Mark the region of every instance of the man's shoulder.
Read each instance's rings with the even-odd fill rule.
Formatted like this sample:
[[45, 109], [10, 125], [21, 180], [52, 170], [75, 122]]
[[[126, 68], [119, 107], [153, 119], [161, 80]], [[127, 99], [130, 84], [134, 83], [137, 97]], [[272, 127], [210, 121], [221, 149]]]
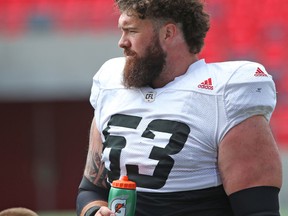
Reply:
[[226, 62], [222, 62], [208, 63], [207, 64], [210, 70], [214, 70], [212, 71], [224, 74], [222, 73], [234, 73], [238, 71], [246, 71], [249, 69], [253, 69], [259, 67], [263, 67], [262, 65], [256, 62], [248, 61], [224, 61]]
[[122, 78], [123, 70], [125, 63], [125, 58], [123, 57], [119, 57], [117, 58], [113, 58], [106, 61], [101, 67], [95, 75], [94, 78], [103, 88], [109, 88], [109, 86], [115, 86], [122, 85]]
[[223, 94], [227, 90], [227, 86], [238, 88], [241, 86], [245, 86], [249, 83], [263, 83], [272, 82], [272, 78], [267, 72], [264, 66], [259, 63], [250, 61], [227, 61], [225, 62], [203, 63], [195, 65], [193, 69], [191, 66], [191, 73], [190, 77], [197, 80], [195, 82], [199, 84], [197, 90], [207, 92], [207, 89], [212, 91], [208, 91], [208, 93], [217, 94]]
[[262, 65], [256, 62], [248, 61], [231, 61], [211, 63], [207, 63], [203, 59], [190, 66], [188, 70], [187, 77], [189, 79], [183, 79], [181, 83], [179, 84], [179, 88], [183, 88], [186, 86], [187, 89], [191, 89], [191, 85], [195, 84], [193, 90], [205, 93], [214, 94], [223, 94], [227, 85], [232, 85], [237, 86], [239, 83], [260, 82], [264, 81], [265, 78], [270, 79], [270, 76]]
[[263, 65], [259, 63], [250, 61], [228, 61], [226, 62], [212, 63], [208, 63], [208, 70], [209, 72], [214, 74], [215, 78], [222, 83], [231, 83], [229, 84], [238, 83], [244, 83], [242, 84], [253, 82], [263, 82], [272, 81], [272, 77], [268, 73]]
[[264, 67], [264, 66], [256, 62], [248, 61], [231, 61], [207, 63], [203, 60], [201, 60], [190, 66], [188, 70], [192, 73], [194, 77], [197, 76], [197, 77], [206, 76], [212, 76], [215, 78], [219, 77], [218, 78], [223, 81], [226, 79], [229, 79], [232, 75], [237, 74], [237, 73], [242, 75], [241, 76], [249, 75], [249, 71], [251, 73], [255, 72], [259, 67], [264, 73], [268, 74], [267, 73]]
[[104, 69], [120, 70], [118, 69], [122, 70], [125, 64], [125, 58], [123, 57], [115, 57], [117, 58], [112, 58], [108, 60], [105, 62], [104, 63], [101, 68]]

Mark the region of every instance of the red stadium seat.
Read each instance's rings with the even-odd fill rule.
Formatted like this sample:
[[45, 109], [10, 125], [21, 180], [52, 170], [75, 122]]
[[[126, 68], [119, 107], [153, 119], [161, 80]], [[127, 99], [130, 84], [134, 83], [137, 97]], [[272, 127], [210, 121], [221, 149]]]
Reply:
[[3, 25], [4, 31], [11, 34], [20, 33], [20, 32], [25, 30], [25, 20], [29, 11], [30, 1], [25, 1], [13, 0], [9, 0], [6, 4], [2, 2], [1, 3], [2, 11], [2, 15], [4, 18]]
[[[277, 144], [282, 145], [288, 145], [288, 123], [287, 125], [288, 119], [288, 104], [284, 105], [286, 106], [278, 106], [272, 116], [271, 121], [271, 126], [272, 130], [277, 142]], [[286, 98], [287, 100], [287, 97]]]

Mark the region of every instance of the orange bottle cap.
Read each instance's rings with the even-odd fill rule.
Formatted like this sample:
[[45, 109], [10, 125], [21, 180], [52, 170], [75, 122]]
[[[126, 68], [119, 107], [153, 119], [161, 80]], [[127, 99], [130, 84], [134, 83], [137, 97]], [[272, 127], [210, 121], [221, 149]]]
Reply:
[[130, 189], [136, 189], [136, 183], [132, 181], [131, 182], [128, 178], [128, 176], [122, 176], [119, 180], [115, 180], [112, 182], [112, 186], [117, 188]]

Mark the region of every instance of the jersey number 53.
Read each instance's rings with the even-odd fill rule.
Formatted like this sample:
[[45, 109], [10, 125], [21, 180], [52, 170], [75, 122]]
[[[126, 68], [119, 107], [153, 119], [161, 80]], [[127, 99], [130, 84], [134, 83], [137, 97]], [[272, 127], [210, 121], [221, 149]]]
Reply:
[[[169, 133], [171, 134], [170, 138], [167, 144], [164, 148], [156, 146], [153, 147], [149, 155], [149, 159], [157, 160], [158, 162], [154, 170], [153, 175], [148, 175], [140, 174], [138, 165], [134, 164], [126, 164], [127, 176], [128, 174], [130, 180], [135, 181], [138, 187], [156, 189], [158, 189], [164, 186], [174, 164], [174, 159], [170, 156], [180, 152], [184, 146], [190, 132], [190, 128], [184, 123], [171, 120], [155, 119], [148, 124], [146, 129], [142, 132], [142, 137], [154, 140], [155, 134], [153, 131]], [[105, 139], [103, 143], [104, 148], [111, 148], [109, 156], [110, 166], [108, 172], [108, 177], [110, 182], [120, 177], [120, 160], [121, 152], [126, 146], [126, 140], [124, 136], [117, 136], [110, 134], [109, 130], [114, 126], [128, 128], [136, 130], [142, 119], [141, 117], [121, 114], [116, 114], [112, 116], [103, 132]]]

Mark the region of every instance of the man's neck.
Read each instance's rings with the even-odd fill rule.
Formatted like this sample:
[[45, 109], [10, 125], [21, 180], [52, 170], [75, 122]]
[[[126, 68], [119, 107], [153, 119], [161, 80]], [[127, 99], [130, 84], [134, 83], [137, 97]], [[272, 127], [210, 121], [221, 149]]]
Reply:
[[154, 81], [153, 80], [152, 87], [155, 88], [159, 88], [163, 87], [174, 80], [175, 78], [180, 76], [186, 73], [190, 65], [198, 61], [198, 56], [195, 54], [186, 56], [180, 55], [173, 59], [167, 60], [167, 64], [166, 64], [165, 68], [158, 78]]

